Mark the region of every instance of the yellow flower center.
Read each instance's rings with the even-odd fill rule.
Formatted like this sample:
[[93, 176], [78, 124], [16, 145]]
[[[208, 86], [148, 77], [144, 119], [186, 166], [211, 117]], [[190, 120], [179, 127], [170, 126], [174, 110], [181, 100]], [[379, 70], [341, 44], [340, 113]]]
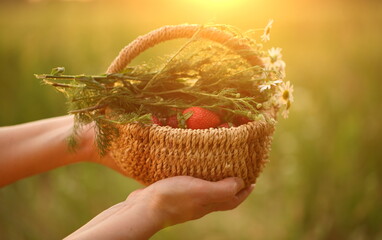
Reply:
[[284, 100], [288, 100], [290, 95], [288, 90], [285, 90], [282, 95], [282, 97]]

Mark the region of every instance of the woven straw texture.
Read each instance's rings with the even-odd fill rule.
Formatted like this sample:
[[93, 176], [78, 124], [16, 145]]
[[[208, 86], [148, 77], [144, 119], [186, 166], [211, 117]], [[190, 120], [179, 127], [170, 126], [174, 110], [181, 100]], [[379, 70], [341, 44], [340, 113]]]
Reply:
[[[262, 170], [267, 161], [275, 125], [272, 121], [255, 121], [237, 127], [229, 128], [213, 128], [201, 130], [181, 129], [154, 125], [150, 126], [145, 126], [138, 124], [119, 125], [120, 137], [112, 142], [110, 150], [111, 156], [126, 175], [142, 183], [147, 185], [165, 178], [181, 175], [186, 175], [213, 181], [217, 181], [229, 177], [241, 177], [247, 185], [254, 183]], [[175, 26], [166, 26], [139, 37], [123, 49], [107, 70], [108, 73], [115, 73], [124, 69], [131, 60], [142, 52], [160, 42], [177, 38], [192, 38], [196, 33], [200, 37], [223, 44], [236, 51], [240, 54], [241, 50], [251, 50], [248, 46], [237, 41], [229, 34], [214, 28], [202, 28], [197, 25], [179, 25]], [[261, 60], [255, 56], [242, 55], [252, 65], [262, 65]], [[276, 111], [275, 109], [265, 114], [270, 118], [275, 118]]]

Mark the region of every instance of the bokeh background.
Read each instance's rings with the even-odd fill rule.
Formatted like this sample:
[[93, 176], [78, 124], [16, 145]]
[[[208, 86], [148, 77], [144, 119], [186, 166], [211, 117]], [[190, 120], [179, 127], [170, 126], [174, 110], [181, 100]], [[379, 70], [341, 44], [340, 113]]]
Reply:
[[[65, 66], [68, 74], [102, 74], [122, 47], [140, 35], [163, 25], [186, 23], [221, 23], [233, 25], [243, 30], [264, 27], [271, 18], [275, 20], [270, 43], [265, 47], [278, 46], [283, 48], [283, 55], [287, 65], [287, 78], [295, 85], [295, 103], [287, 120], [280, 120], [274, 139], [270, 160], [253, 193], [240, 207], [232, 211], [213, 213], [201, 219], [165, 229], [155, 235], [153, 239], [337, 239], [382, 239], [382, 133], [381, 129], [382, 91], [382, 1], [280, 0], [216, 0], [64, 1], [14, 1], [0, 1], [0, 126], [12, 125], [66, 114], [65, 100], [63, 96], [34, 78], [34, 73], [49, 73], [52, 67]], [[101, 166], [88, 163], [82, 163], [65, 167], [20, 181], [0, 189], [0, 239], [60, 239], [72, 232], [103, 210], [125, 199], [128, 194], [141, 186], [137, 183]], [[152, 49], [137, 60], [144, 60], [163, 53], [172, 47], [169, 43]]]

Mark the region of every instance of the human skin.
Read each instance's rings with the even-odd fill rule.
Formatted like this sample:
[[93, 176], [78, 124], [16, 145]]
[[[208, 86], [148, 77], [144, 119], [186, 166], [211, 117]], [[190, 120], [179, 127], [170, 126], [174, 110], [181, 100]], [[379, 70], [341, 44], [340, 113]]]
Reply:
[[[216, 182], [211, 182], [187, 176], [178, 176], [165, 179], [133, 192], [123, 201], [104, 211], [65, 239], [146, 239], [165, 227], [200, 218], [209, 213], [216, 211], [230, 210], [235, 208], [246, 199], [254, 187], [245, 187], [243, 181], [238, 178], [229, 178]], [[85, 126], [79, 134], [77, 151], [68, 151], [66, 138], [71, 134], [73, 123], [73, 116], [63, 116], [12, 126], [0, 128], [0, 187], [5, 186], [21, 179], [59, 167], [83, 161], [95, 162], [121, 172], [113, 160], [108, 156], [100, 157], [94, 143], [95, 133], [93, 125]]]
[[244, 188], [244, 184], [242, 180], [237, 178], [228, 178], [218, 182], [210, 182], [199, 179], [186, 176], [177, 176], [179, 177], [168, 178], [157, 182], [145, 188], [132, 192], [126, 200], [108, 209], [97, 216], [81, 228], [65, 239], [147, 239], [163, 228], [165, 227], [200, 218], [211, 212], [229, 210], [236, 208], [252, 191], [253, 187]]

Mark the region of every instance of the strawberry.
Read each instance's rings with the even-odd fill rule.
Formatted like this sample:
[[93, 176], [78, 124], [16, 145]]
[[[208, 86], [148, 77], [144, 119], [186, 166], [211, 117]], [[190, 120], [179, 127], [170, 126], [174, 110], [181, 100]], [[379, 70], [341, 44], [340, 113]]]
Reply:
[[234, 127], [234, 124], [226, 122], [221, 124], [217, 127], [220, 128], [227, 128]]
[[177, 115], [173, 115], [173, 116], [168, 117], [166, 123], [166, 125], [171, 127], [174, 128], [178, 128], [179, 124], [178, 122]]
[[162, 121], [161, 123], [160, 119], [153, 115], [152, 116], [152, 123], [155, 124], [160, 125], [158, 126], [163, 126]]
[[234, 124], [238, 126], [245, 124], [248, 124], [246, 123], [253, 121], [251, 120], [247, 117], [243, 116], [239, 115], [241, 116], [236, 116], [234, 119]]
[[191, 107], [184, 110], [183, 114], [189, 113], [193, 113], [192, 114], [186, 121], [187, 128], [192, 129], [203, 129], [214, 128], [221, 124], [220, 116], [213, 112], [203, 108], [199, 107]]

